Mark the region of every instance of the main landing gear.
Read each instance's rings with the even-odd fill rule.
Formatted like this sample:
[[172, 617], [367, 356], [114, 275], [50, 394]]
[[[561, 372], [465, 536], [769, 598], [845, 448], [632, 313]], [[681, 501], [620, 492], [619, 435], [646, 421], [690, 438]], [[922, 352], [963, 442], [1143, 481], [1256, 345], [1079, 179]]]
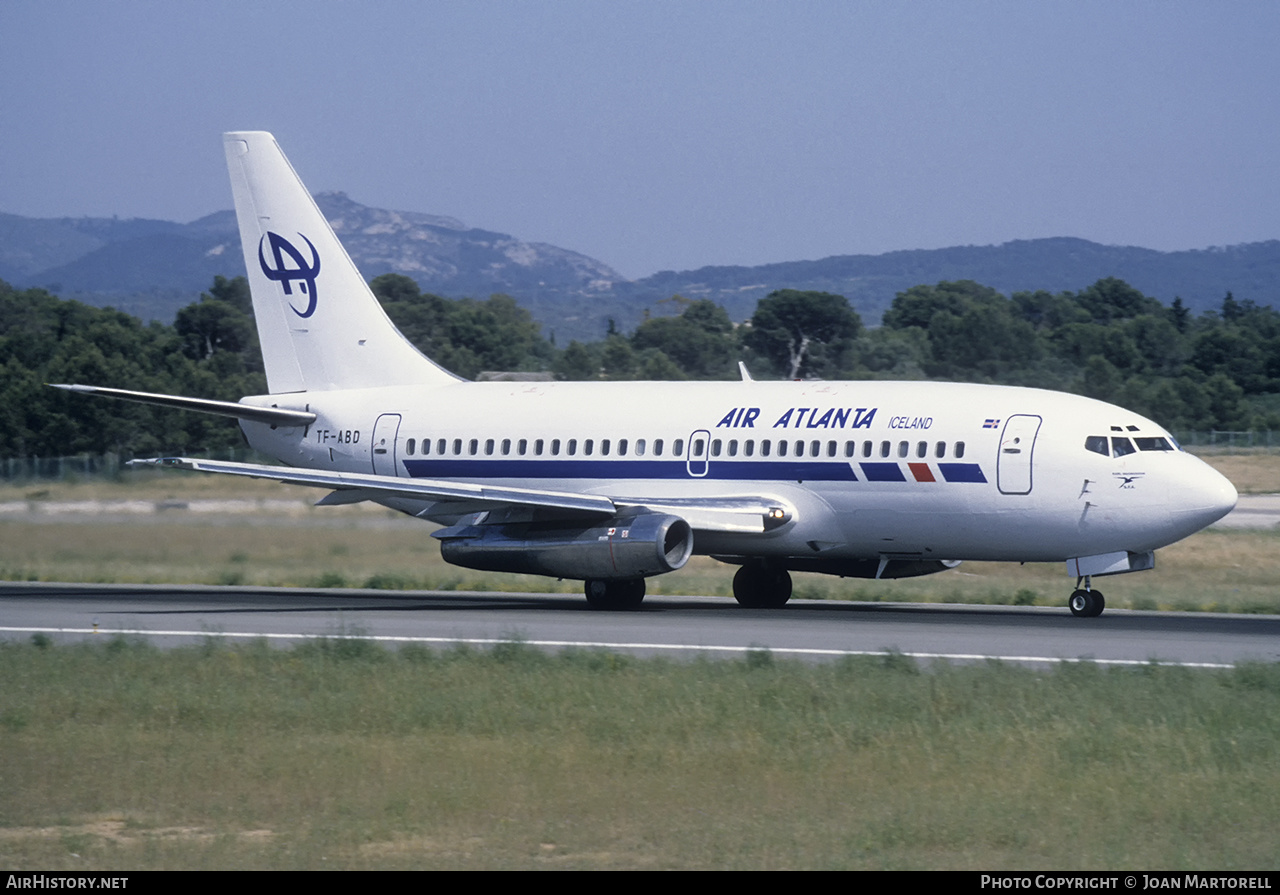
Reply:
[[645, 580], [641, 578], [624, 580], [589, 579], [585, 581], [584, 589], [588, 604], [592, 609], [605, 610], [621, 610], [636, 609], [641, 605], [646, 591]]
[[734, 597], [740, 605], [749, 608], [780, 608], [786, 604], [792, 594], [792, 582], [788, 570], [759, 565], [743, 565], [735, 575], [733, 581]]
[[1105, 607], [1105, 599], [1102, 592], [1091, 589], [1090, 576], [1083, 576], [1084, 588], [1079, 587], [1080, 579], [1077, 580], [1077, 588], [1071, 595], [1069, 599], [1069, 607], [1072, 614], [1078, 617], [1092, 618], [1101, 615]]

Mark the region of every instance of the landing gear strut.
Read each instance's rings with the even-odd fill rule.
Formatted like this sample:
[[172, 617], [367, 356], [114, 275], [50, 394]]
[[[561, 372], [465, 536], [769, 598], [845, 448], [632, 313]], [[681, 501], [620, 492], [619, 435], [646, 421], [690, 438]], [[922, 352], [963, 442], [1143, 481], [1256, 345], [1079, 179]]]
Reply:
[[1089, 576], [1083, 576], [1084, 588], [1079, 587], [1080, 579], [1077, 580], [1077, 588], [1071, 595], [1069, 599], [1069, 608], [1074, 616], [1091, 618], [1099, 616], [1105, 608], [1105, 599], [1102, 592], [1091, 589], [1091, 581]]
[[592, 609], [605, 610], [623, 610], [639, 608], [646, 593], [645, 579], [641, 578], [624, 580], [589, 579], [585, 581], [584, 590], [588, 604]]
[[792, 594], [792, 580], [787, 570], [758, 565], [743, 565], [735, 575], [733, 581], [734, 597], [740, 605], [750, 608], [780, 608], [786, 604]]

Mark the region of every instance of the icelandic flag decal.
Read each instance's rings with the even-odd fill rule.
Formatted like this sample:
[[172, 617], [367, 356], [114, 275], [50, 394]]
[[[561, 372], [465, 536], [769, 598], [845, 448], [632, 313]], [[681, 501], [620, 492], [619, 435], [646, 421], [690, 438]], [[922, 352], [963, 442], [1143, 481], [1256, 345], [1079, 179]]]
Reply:
[[1001, 419], [995, 419], [989, 418], [984, 421], [982, 428], [987, 429], [993, 429], [998, 428]]

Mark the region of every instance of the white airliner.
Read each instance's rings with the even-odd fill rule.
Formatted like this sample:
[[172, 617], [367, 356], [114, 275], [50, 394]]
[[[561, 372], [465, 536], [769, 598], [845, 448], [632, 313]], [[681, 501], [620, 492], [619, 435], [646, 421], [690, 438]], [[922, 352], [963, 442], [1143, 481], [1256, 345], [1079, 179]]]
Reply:
[[1153, 568], [1155, 551], [1216, 522], [1234, 507], [1238, 495], [1229, 480], [1184, 450], [1156, 423], [1116, 406], [1074, 395], [1014, 387], [924, 382], [751, 381], [725, 382], [466, 382], [421, 355], [391, 323], [270, 133], [244, 131], [223, 136], [270, 394], [230, 403], [77, 385], [62, 388], [236, 417], [251, 447], [284, 463], [285, 467], [179, 458], [145, 461], [164, 466], [270, 479], [330, 489], [321, 506], [370, 501], [443, 525], [435, 534], [446, 561], [471, 568], [584, 580], [588, 603], [597, 608], [633, 608], [643, 600], [646, 577], [680, 569], [694, 552], [741, 566], [732, 583], [736, 599], [748, 607], [780, 607], [791, 595], [791, 570], [867, 578], [909, 577], [943, 571], [963, 561], [1064, 562], [1077, 583], [1068, 605], [1076, 616], [1097, 616], [1105, 605], [1091, 578]]

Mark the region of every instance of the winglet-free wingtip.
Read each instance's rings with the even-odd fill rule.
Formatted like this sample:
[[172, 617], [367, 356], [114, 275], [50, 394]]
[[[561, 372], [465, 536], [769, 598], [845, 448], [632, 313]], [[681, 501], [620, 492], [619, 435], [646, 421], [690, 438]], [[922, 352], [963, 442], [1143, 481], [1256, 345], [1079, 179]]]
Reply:
[[741, 381], [747, 382], [754, 381], [749, 372], [744, 361], [739, 361], [738, 366], [741, 377]]

